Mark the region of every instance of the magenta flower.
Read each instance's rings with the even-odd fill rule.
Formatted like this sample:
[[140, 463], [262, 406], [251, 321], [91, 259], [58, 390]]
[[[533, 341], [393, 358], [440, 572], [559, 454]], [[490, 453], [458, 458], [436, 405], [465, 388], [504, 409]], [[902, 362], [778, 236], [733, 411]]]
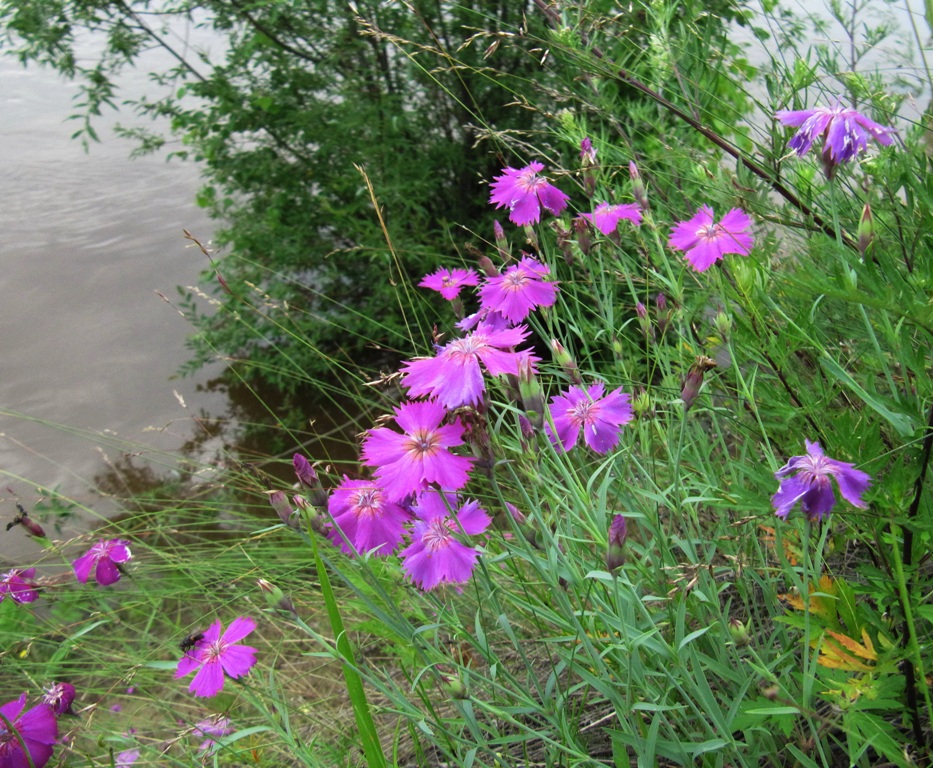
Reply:
[[438, 291], [446, 300], [451, 301], [457, 297], [464, 286], [476, 286], [479, 280], [479, 276], [474, 269], [464, 269], [456, 268], [452, 270], [443, 267], [434, 273], [425, 276], [418, 286]]
[[441, 426], [448, 412], [440, 403], [430, 400], [404, 403], [395, 410], [397, 422], [404, 434], [382, 427], [369, 431], [362, 445], [362, 457], [365, 464], [374, 467], [388, 500], [398, 502], [411, 494], [421, 492], [434, 483], [446, 489], [457, 490], [467, 483], [474, 458], [458, 456], [450, 452], [449, 448], [461, 445], [464, 428], [460, 421]]
[[0, 576], [0, 603], [7, 594], [16, 602], [20, 604], [32, 603], [37, 599], [38, 593], [32, 580], [35, 574], [36, 569], [32, 567], [27, 569], [19, 569], [15, 568]]
[[508, 207], [510, 221], [519, 226], [537, 223], [540, 219], [542, 206], [554, 215], [559, 215], [568, 203], [569, 197], [549, 183], [545, 177], [538, 175], [544, 168], [543, 163], [533, 162], [524, 168], [518, 169], [507, 167], [503, 169], [503, 174], [495, 178], [491, 186], [490, 203], [495, 203], [497, 208]]
[[597, 151], [589, 137], [585, 137], [581, 140], [580, 147], [580, 159], [589, 165], [593, 165], [596, 161]]
[[471, 577], [479, 552], [461, 541], [466, 535], [477, 535], [485, 531], [492, 521], [477, 501], [470, 500], [458, 507], [458, 501], [455, 494], [428, 491], [420, 496], [413, 509], [418, 518], [413, 527], [411, 544], [400, 553], [403, 569], [412, 581], [425, 591], [431, 590], [443, 583], [460, 584], [467, 582]]
[[121, 576], [119, 565], [130, 560], [132, 555], [127, 542], [119, 539], [107, 540], [102, 539], [97, 543], [84, 555], [73, 561], [73, 568], [76, 579], [82, 583], [87, 583], [92, 567], [98, 585], [107, 586], [118, 581]]
[[753, 245], [753, 237], [749, 231], [752, 225], [750, 217], [740, 209], [732, 208], [719, 223], [715, 223], [712, 209], [704, 204], [692, 219], [678, 223], [672, 229], [668, 245], [673, 248], [685, 252], [685, 257], [697, 272], [703, 272], [725, 255], [730, 254], [748, 255]]
[[584, 439], [588, 446], [597, 453], [603, 454], [615, 447], [619, 440], [621, 426], [631, 421], [633, 414], [628, 395], [622, 392], [621, 387], [604, 396], [604, 384], [597, 382], [585, 389], [579, 386], [572, 386], [563, 394], [551, 398], [551, 414], [553, 422], [553, 431], [550, 424], [545, 424], [545, 431], [552, 442], [567, 451], [574, 447], [582, 430]]
[[623, 219], [629, 220], [638, 227], [642, 221], [642, 215], [640, 206], [636, 204], [612, 205], [607, 202], [603, 202], [596, 206], [592, 213], [579, 214], [597, 228], [602, 234], [609, 236], [615, 232], [619, 222]]
[[482, 323], [473, 333], [448, 343], [432, 358], [421, 358], [406, 362], [401, 369], [403, 386], [407, 388], [410, 397], [430, 396], [435, 397], [449, 409], [481, 403], [485, 389], [481, 362], [491, 376], [506, 374], [518, 375], [518, 363], [528, 352], [515, 352], [510, 349], [524, 341], [530, 331], [524, 326], [501, 330], [495, 330]]
[[192, 729], [192, 734], [208, 737], [198, 745], [198, 750], [201, 751], [211, 748], [217, 743], [219, 739], [233, 732], [234, 728], [230, 719], [222, 716], [214, 716], [214, 717], [199, 721]]
[[830, 478], [835, 477], [841, 495], [855, 507], [864, 508], [868, 505], [860, 498], [870, 485], [870, 475], [854, 468], [853, 464], [839, 461], [826, 457], [819, 443], [805, 440], [807, 455], [792, 457], [787, 464], [775, 473], [775, 478], [780, 480], [779, 489], [771, 498], [777, 516], [785, 520], [798, 501], [808, 520], [816, 522], [828, 517], [836, 502]]
[[41, 703], [23, 713], [26, 701], [25, 691], [18, 699], [0, 706], [0, 712], [4, 719], [0, 719], [0, 768], [28, 768], [31, 764], [35, 768], [44, 768], [52, 756], [54, 745], [58, 736], [58, 726], [54, 712], [48, 704]]
[[387, 500], [379, 484], [371, 480], [353, 480], [345, 476], [342, 482], [333, 492], [327, 505], [336, 525], [329, 533], [330, 540], [346, 554], [354, 554], [354, 550], [347, 543], [348, 539], [357, 553], [363, 553], [375, 550], [374, 555], [385, 556], [392, 554], [400, 543], [405, 531], [404, 525], [410, 518], [410, 514], [400, 506]]
[[141, 755], [141, 751], [137, 748], [126, 750], [119, 753], [115, 756], [115, 768], [129, 768], [135, 764], [139, 759]]
[[76, 692], [74, 686], [68, 683], [60, 682], [55, 684], [46, 691], [42, 698], [42, 702], [50, 706], [57, 717], [63, 714], [74, 714], [71, 708], [71, 706], [75, 698]]
[[256, 648], [236, 644], [253, 631], [257, 625], [253, 619], [246, 617], [239, 617], [233, 620], [225, 632], [221, 635], [222, 623], [218, 620], [213, 623], [184, 655], [179, 661], [174, 677], [178, 679], [198, 670], [188, 689], [199, 697], [212, 697], [222, 690], [225, 680], [225, 675], [233, 679], [237, 679], [247, 674], [254, 665]]
[[550, 306], [554, 304], [558, 290], [556, 282], [549, 282], [545, 279], [550, 273], [549, 267], [526, 255], [518, 264], [513, 264], [500, 276], [487, 278], [479, 292], [480, 303], [484, 308], [500, 313], [513, 325], [525, 319], [532, 310], [539, 306]]
[[893, 142], [891, 135], [893, 128], [880, 125], [853, 109], [844, 107], [838, 98], [833, 107], [819, 107], [807, 110], [778, 111], [774, 117], [785, 126], [796, 127], [800, 129], [789, 142], [789, 146], [801, 157], [808, 151], [817, 137], [823, 136], [823, 148], [821, 156], [828, 175], [831, 176], [835, 166], [849, 161], [867, 148], [868, 138], [873, 138], [881, 144], [887, 146]]

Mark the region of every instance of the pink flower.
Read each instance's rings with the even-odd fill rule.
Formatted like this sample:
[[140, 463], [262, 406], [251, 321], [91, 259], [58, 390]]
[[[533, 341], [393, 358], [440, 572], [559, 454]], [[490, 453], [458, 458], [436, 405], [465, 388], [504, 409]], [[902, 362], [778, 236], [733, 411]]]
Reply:
[[43, 703], [48, 704], [52, 709], [55, 715], [59, 716], [63, 714], [73, 714], [71, 706], [75, 698], [76, 692], [74, 686], [68, 683], [60, 682], [47, 689], [42, 699]]
[[593, 165], [596, 161], [597, 151], [589, 137], [585, 137], [581, 140], [580, 147], [580, 159], [589, 165]]
[[730, 254], [748, 255], [753, 245], [753, 237], [748, 231], [752, 225], [750, 217], [740, 209], [732, 208], [719, 223], [715, 223], [712, 209], [704, 204], [690, 220], [678, 223], [672, 229], [668, 245], [675, 249], [685, 251], [685, 257], [697, 272], [703, 272], [725, 255]]
[[73, 561], [73, 567], [76, 579], [82, 583], [87, 583], [92, 568], [94, 568], [95, 577], [99, 585], [106, 586], [117, 582], [121, 576], [119, 565], [130, 560], [132, 556], [127, 541], [116, 539], [112, 540], [101, 540], [97, 543], [84, 555]]
[[474, 269], [448, 269], [442, 268], [434, 273], [425, 276], [418, 286], [438, 291], [446, 300], [451, 301], [457, 297], [464, 286], [476, 286], [479, 280], [479, 276]]
[[501, 176], [496, 177], [491, 185], [490, 203], [495, 203], [497, 208], [505, 207], [509, 209], [509, 219], [518, 226], [536, 223], [540, 220], [542, 206], [554, 215], [559, 215], [568, 203], [569, 197], [549, 183], [545, 177], [537, 175], [544, 169], [543, 163], [533, 162], [521, 169], [505, 167]]
[[[0, 706], [0, 712], [5, 720], [0, 718], [0, 768], [28, 768], [30, 764], [36, 768], [43, 768], [51, 758], [58, 735], [58, 726], [54, 712], [48, 704], [41, 703], [22, 713], [26, 703], [25, 691], [18, 699]], [[11, 729], [5, 721], [10, 723]]]
[[21, 604], [32, 603], [37, 599], [38, 593], [32, 580], [35, 574], [36, 569], [32, 567], [27, 569], [19, 569], [15, 568], [0, 576], [0, 603], [7, 594], [16, 602]]
[[457, 490], [467, 483], [474, 458], [457, 456], [450, 452], [449, 448], [461, 445], [464, 428], [460, 421], [441, 426], [448, 412], [436, 401], [415, 401], [402, 404], [395, 410], [397, 423], [403, 429], [403, 435], [383, 427], [369, 431], [362, 445], [362, 457], [365, 464], [374, 467], [388, 500], [398, 502], [411, 494], [421, 492], [434, 483], [446, 489]]
[[211, 748], [219, 742], [217, 740], [233, 732], [234, 730], [231, 720], [226, 717], [216, 715], [211, 718], [199, 721], [192, 729], [192, 734], [208, 737], [198, 745], [198, 750], [201, 751]]
[[335, 489], [329, 499], [328, 508], [336, 526], [330, 530], [329, 539], [346, 554], [354, 554], [354, 550], [346, 543], [348, 539], [357, 552], [363, 553], [375, 550], [374, 555], [385, 556], [392, 554], [401, 542], [405, 530], [404, 525], [410, 518], [410, 514], [400, 506], [387, 500], [379, 484], [371, 480], [353, 480], [345, 476], [343, 482]]
[[472, 334], [453, 341], [441, 348], [436, 357], [418, 359], [406, 362], [401, 369], [403, 386], [407, 388], [411, 397], [430, 396], [435, 397], [447, 408], [452, 409], [466, 405], [475, 405], [481, 402], [485, 389], [481, 361], [490, 375], [517, 374], [519, 361], [527, 352], [514, 352], [509, 349], [524, 341], [529, 332], [524, 326], [501, 330], [495, 330], [482, 323]]
[[819, 443], [805, 440], [807, 455], [792, 457], [787, 464], [775, 473], [775, 478], [780, 480], [779, 489], [771, 498], [777, 516], [786, 519], [790, 511], [799, 503], [808, 520], [815, 522], [828, 517], [836, 502], [830, 478], [834, 477], [842, 497], [859, 509], [867, 506], [861, 497], [870, 485], [870, 475], [854, 468], [853, 464], [828, 458], [824, 453]]
[[822, 159], [827, 175], [831, 176], [835, 166], [849, 161], [867, 148], [868, 138], [873, 138], [881, 144], [887, 146], [894, 142], [890, 135], [895, 129], [880, 125], [853, 109], [844, 107], [838, 98], [833, 106], [793, 111], [783, 110], [776, 113], [774, 117], [784, 125], [801, 128], [789, 141], [789, 145], [800, 157], [808, 151], [817, 137], [823, 136]]
[[188, 689], [199, 697], [212, 697], [222, 690], [225, 680], [225, 674], [235, 680], [247, 674], [254, 665], [256, 648], [236, 644], [253, 631], [257, 625], [253, 619], [246, 617], [239, 617], [233, 620], [225, 632], [221, 635], [222, 623], [218, 620], [213, 623], [184, 655], [179, 661], [174, 677], [178, 679], [198, 670]]
[[582, 430], [585, 441], [590, 448], [598, 453], [603, 454], [615, 447], [620, 437], [621, 426], [629, 422], [633, 415], [628, 395], [619, 388], [604, 396], [604, 384], [596, 383], [585, 389], [579, 386], [571, 386], [565, 393], [551, 398], [551, 414], [554, 427], [545, 423], [545, 430], [552, 443], [559, 444], [565, 452], [574, 447]]
[[134, 749], [126, 750], [119, 753], [115, 756], [115, 768], [129, 768], [137, 762], [141, 755], [141, 751], [137, 748]]
[[456, 494], [429, 491], [421, 495], [413, 508], [419, 520], [413, 526], [411, 545], [400, 553], [403, 569], [412, 581], [426, 591], [433, 589], [442, 583], [461, 584], [470, 580], [479, 552], [461, 541], [465, 535], [477, 535], [485, 531], [492, 521], [476, 500], [468, 501], [458, 508]]
[[486, 309], [498, 312], [514, 324], [523, 321], [532, 310], [539, 306], [550, 306], [554, 304], [558, 290], [556, 282], [549, 282], [545, 279], [550, 273], [549, 267], [526, 255], [518, 264], [513, 264], [500, 276], [487, 278], [479, 292], [481, 304]]
[[642, 223], [642, 215], [640, 206], [636, 204], [612, 205], [607, 202], [603, 202], [596, 206], [595, 210], [591, 213], [579, 214], [585, 219], [595, 226], [602, 234], [609, 236], [615, 232], [619, 222], [623, 219], [629, 220], [637, 226]]

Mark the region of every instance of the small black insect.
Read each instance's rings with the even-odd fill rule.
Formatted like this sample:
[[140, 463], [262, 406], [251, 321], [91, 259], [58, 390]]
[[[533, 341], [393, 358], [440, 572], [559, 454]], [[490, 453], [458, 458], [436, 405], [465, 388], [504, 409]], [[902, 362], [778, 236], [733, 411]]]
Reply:
[[195, 634], [190, 634], [183, 638], [179, 644], [179, 648], [183, 653], [187, 653], [193, 649], [199, 641], [203, 639], [205, 633], [197, 633]]

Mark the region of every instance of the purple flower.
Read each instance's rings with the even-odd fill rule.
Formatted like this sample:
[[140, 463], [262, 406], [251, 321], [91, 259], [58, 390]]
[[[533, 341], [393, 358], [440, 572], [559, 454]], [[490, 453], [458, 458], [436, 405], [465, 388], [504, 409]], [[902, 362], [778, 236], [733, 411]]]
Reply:
[[585, 389], [579, 386], [572, 386], [563, 394], [551, 398], [551, 413], [554, 429], [549, 424], [545, 424], [545, 430], [552, 443], [559, 444], [565, 452], [574, 447], [582, 429], [585, 442], [590, 448], [600, 454], [606, 453], [617, 445], [620, 437], [620, 427], [631, 420], [633, 415], [628, 395], [622, 392], [621, 387], [604, 396], [604, 384], [597, 382]]
[[223, 687], [226, 675], [233, 679], [237, 679], [247, 674], [254, 665], [256, 648], [236, 644], [253, 631], [257, 625], [253, 619], [246, 617], [237, 617], [221, 636], [221, 622], [216, 620], [191, 649], [186, 652], [179, 662], [174, 677], [178, 679], [198, 670], [188, 689], [199, 697], [211, 697], [220, 692]]
[[820, 521], [829, 515], [836, 502], [830, 478], [835, 477], [841, 495], [855, 507], [864, 508], [868, 505], [860, 498], [870, 485], [870, 475], [856, 469], [853, 464], [839, 461], [826, 457], [819, 443], [805, 440], [807, 455], [792, 457], [787, 464], [775, 473], [775, 478], [780, 480], [779, 490], [771, 498], [777, 516], [784, 519], [799, 501], [806, 518], [812, 522]]
[[59, 716], [63, 714], [74, 714], [71, 708], [71, 706], [75, 698], [76, 692], [74, 686], [68, 683], [60, 682], [47, 689], [42, 699], [43, 703], [48, 704], [52, 709], [55, 715]]
[[447, 408], [452, 409], [466, 405], [475, 405], [481, 402], [485, 387], [480, 361], [492, 376], [506, 374], [518, 375], [518, 364], [524, 353], [508, 350], [524, 341], [528, 334], [527, 328], [520, 326], [511, 329], [495, 330], [481, 323], [472, 334], [453, 341], [441, 348], [436, 357], [418, 359], [406, 362], [401, 369], [403, 386], [407, 388], [411, 397], [430, 396], [435, 397]]
[[606, 201], [596, 206], [592, 213], [579, 214], [597, 228], [602, 234], [609, 236], [615, 232], [619, 222], [623, 219], [629, 220], [637, 226], [641, 224], [642, 218], [641, 207], [636, 204], [612, 205]]
[[106, 586], [117, 582], [122, 575], [118, 565], [129, 561], [132, 555], [128, 546], [129, 542], [120, 539], [102, 540], [97, 543], [84, 555], [73, 561], [73, 567], [76, 579], [82, 583], [87, 583], [92, 568], [94, 569], [95, 577], [99, 585]]
[[410, 518], [410, 514], [403, 508], [387, 499], [380, 485], [373, 480], [353, 480], [345, 476], [343, 482], [335, 489], [330, 497], [328, 508], [336, 526], [330, 530], [329, 539], [346, 554], [355, 554], [347, 542], [348, 540], [359, 554], [375, 550], [374, 555], [385, 556], [392, 554], [401, 542], [405, 530], [404, 525]]
[[[41, 703], [23, 713], [26, 701], [25, 691], [18, 699], [0, 706], [0, 712], [4, 719], [0, 719], [0, 768], [28, 768], [30, 761], [34, 768], [43, 768], [51, 758], [58, 733], [57, 719], [49, 704]], [[12, 727], [12, 731], [7, 725], [7, 721]]]
[[193, 728], [191, 733], [208, 737], [198, 745], [199, 752], [213, 747], [217, 743], [217, 739], [221, 738], [233, 732], [232, 722], [229, 718], [221, 716], [213, 716], [215, 717], [199, 721]]
[[833, 107], [818, 107], [808, 110], [778, 111], [774, 117], [785, 126], [796, 127], [800, 129], [789, 142], [789, 146], [801, 157], [808, 151], [817, 137], [823, 136], [822, 160], [829, 176], [837, 165], [847, 162], [866, 149], [869, 137], [886, 146], [891, 144], [893, 128], [880, 125], [853, 109], [843, 107], [841, 101], [837, 99]]
[[460, 539], [467, 535], [477, 535], [485, 531], [492, 521], [477, 501], [470, 500], [458, 507], [458, 499], [454, 494], [429, 491], [420, 496], [413, 509], [418, 518], [413, 527], [411, 544], [400, 553], [403, 569], [414, 583], [427, 592], [444, 583], [461, 584], [470, 580], [479, 553], [475, 548], [463, 543]]
[[418, 286], [438, 291], [446, 300], [451, 301], [457, 297], [464, 286], [476, 286], [479, 280], [479, 276], [474, 269], [464, 269], [456, 268], [452, 270], [442, 268], [433, 273], [425, 276]]
[[369, 431], [362, 445], [362, 457], [365, 464], [376, 468], [374, 473], [381, 482], [387, 499], [398, 502], [410, 494], [421, 492], [433, 484], [455, 491], [467, 483], [474, 459], [451, 454], [449, 448], [461, 445], [464, 428], [460, 421], [440, 426], [448, 413], [443, 406], [433, 400], [404, 403], [396, 409], [396, 421], [403, 431], [403, 435], [383, 427]]
[[37, 599], [38, 593], [32, 580], [35, 574], [36, 569], [32, 567], [27, 569], [19, 569], [15, 568], [0, 576], [0, 603], [7, 594], [16, 602], [20, 604], [32, 603]]
[[748, 255], [753, 245], [753, 237], [748, 231], [752, 225], [750, 217], [740, 209], [732, 208], [719, 223], [715, 223], [712, 209], [704, 204], [692, 219], [678, 223], [672, 229], [668, 245], [673, 248], [685, 252], [685, 257], [697, 272], [703, 272], [725, 255], [730, 254]]
[[503, 169], [503, 174], [495, 178], [491, 186], [492, 191], [489, 202], [495, 203], [497, 208], [505, 207], [509, 209], [509, 219], [518, 226], [536, 223], [540, 220], [542, 206], [554, 215], [559, 215], [568, 203], [569, 197], [549, 183], [545, 177], [538, 175], [544, 168], [543, 163], [533, 162], [524, 168], [518, 169], [507, 167]]
[[141, 754], [140, 749], [136, 748], [134, 749], [126, 750], [119, 753], [115, 756], [115, 768], [129, 768], [140, 759]]
[[580, 159], [589, 165], [593, 165], [596, 161], [597, 151], [589, 137], [585, 137], [581, 140], [580, 147]]
[[487, 278], [479, 292], [480, 304], [485, 308], [499, 313], [508, 319], [510, 323], [515, 324], [525, 319], [532, 310], [539, 306], [550, 306], [554, 304], [558, 290], [556, 282], [549, 282], [545, 279], [550, 273], [549, 267], [526, 255], [518, 264], [513, 264], [500, 276]]

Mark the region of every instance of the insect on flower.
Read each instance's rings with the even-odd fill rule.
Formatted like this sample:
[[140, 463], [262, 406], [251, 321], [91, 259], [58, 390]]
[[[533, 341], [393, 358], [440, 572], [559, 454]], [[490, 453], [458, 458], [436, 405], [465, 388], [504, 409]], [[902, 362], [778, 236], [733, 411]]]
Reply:
[[183, 653], [187, 653], [195, 648], [195, 647], [199, 641], [203, 640], [204, 636], [203, 632], [187, 634], [179, 643], [179, 648]]

